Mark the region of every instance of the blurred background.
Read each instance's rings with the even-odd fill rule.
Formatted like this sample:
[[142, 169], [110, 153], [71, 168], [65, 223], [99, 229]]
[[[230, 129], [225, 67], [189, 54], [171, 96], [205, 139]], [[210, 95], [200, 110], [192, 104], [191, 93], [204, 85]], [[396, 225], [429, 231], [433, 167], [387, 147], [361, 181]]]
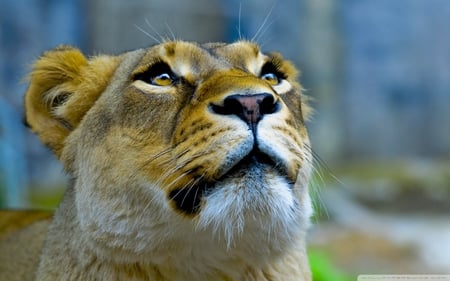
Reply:
[[316, 174], [311, 188], [317, 211], [309, 237], [310, 257], [316, 280], [354, 280], [358, 274], [385, 273], [450, 273], [450, 0], [294, 0], [272, 1], [248, 0], [130, 0], [126, 1], [114, 0], [0, 0], [0, 207], [51, 209], [55, 207], [64, 190], [66, 179], [58, 162], [23, 125], [23, 95], [27, 86], [24, 80], [32, 62], [44, 51], [60, 44], [72, 44], [87, 54], [117, 53], [154, 44], [152, 37], [164, 37], [203, 42], [237, 40], [240, 32], [245, 38], [254, 38], [267, 51], [276, 50], [295, 63], [302, 71], [300, 79], [317, 112], [308, 125], [316, 158]]

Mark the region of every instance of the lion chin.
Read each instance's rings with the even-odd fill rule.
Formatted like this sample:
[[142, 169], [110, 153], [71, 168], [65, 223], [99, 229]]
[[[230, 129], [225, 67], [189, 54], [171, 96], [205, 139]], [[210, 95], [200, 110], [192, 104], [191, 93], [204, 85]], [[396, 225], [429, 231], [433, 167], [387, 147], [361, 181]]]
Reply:
[[[26, 121], [42, 142], [54, 152], [72, 179], [70, 185], [47, 230], [35, 234], [36, 241], [41, 241], [28, 264], [9, 262], [11, 270], [0, 274], [9, 280], [26, 280], [25, 275], [38, 280], [259, 280], [312, 280], [306, 254], [305, 235], [312, 211], [308, 190], [308, 183], [312, 168], [311, 151], [305, 124], [309, 111], [297, 80], [297, 70], [278, 53], [263, 53], [255, 43], [246, 41], [201, 44], [181, 41], [168, 41], [145, 49], [139, 49], [114, 56], [103, 55], [87, 58], [77, 49], [67, 46], [60, 46], [43, 54], [34, 64], [25, 98]], [[31, 223], [25, 231], [32, 236], [36, 228]], [[29, 272], [19, 278], [15, 271]]]

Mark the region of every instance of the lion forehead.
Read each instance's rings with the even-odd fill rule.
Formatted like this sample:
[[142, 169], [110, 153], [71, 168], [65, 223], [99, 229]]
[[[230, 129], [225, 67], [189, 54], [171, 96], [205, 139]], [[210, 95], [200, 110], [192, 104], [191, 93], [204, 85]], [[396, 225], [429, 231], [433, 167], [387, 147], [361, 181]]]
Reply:
[[160, 61], [168, 64], [173, 72], [188, 81], [195, 81], [203, 78], [202, 75], [206, 75], [214, 71], [235, 68], [244, 70], [252, 74], [257, 75], [261, 67], [267, 59], [256, 44], [245, 41], [241, 41], [230, 44], [220, 43], [211, 43], [199, 44], [191, 42], [181, 41], [171, 41], [148, 48], [145, 54], [135, 68], [134, 72], [143, 72], [148, 66]]

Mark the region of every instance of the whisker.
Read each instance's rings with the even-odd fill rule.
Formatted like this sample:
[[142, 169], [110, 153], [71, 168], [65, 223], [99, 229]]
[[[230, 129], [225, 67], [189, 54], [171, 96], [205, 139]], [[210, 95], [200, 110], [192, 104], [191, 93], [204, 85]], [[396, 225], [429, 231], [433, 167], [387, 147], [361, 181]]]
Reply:
[[269, 29], [277, 20], [278, 19], [274, 19], [267, 24], [262, 29], [258, 37], [255, 38], [255, 42], [259, 42], [258, 43], [262, 49], [266, 44], [268, 44], [266, 43], [271, 41], [269, 39], [265, 40], [268, 42], [260, 42], [262, 39], [264, 35]]
[[[161, 185], [162, 181], [169, 175], [179, 170], [180, 169], [174, 168], [170, 170], [169, 170], [163, 175], [162, 175], [156, 183], [153, 184], [157, 185]], [[166, 187], [165, 185], [165, 189], [169, 189], [174, 185], [182, 178], [188, 175], [190, 173], [186, 172], [180, 175], [175, 179], [170, 182]], [[199, 177], [195, 179], [192, 179], [187, 182], [185, 186], [192, 186], [189, 188], [193, 188], [204, 176], [204, 174]], [[147, 203], [143, 210], [141, 215], [144, 216], [145, 212], [154, 201], [157, 197], [154, 197]], [[175, 196], [175, 197], [179, 195], [181, 191], [181, 189]], [[196, 196], [198, 191], [197, 189], [195, 197]], [[158, 154], [161, 154], [165, 151], [162, 152]], [[190, 191], [186, 192], [189, 193]], [[184, 201], [185, 197], [183, 200]]]
[[161, 41], [157, 38], [156, 37], [149, 33], [145, 30], [139, 26], [135, 24], [134, 26], [139, 30], [145, 34], [147, 36], [152, 39], [159, 44], [161, 44]]
[[[190, 186], [183, 199], [181, 205], [183, 205], [185, 200], [186, 199], [188, 195], [191, 191], [198, 183], [199, 181], [200, 183], [201, 178], [197, 178], [191, 183], [193, 184], [189, 183]], [[194, 202], [197, 197], [198, 195], [199, 188], [196, 188], [194, 196]], [[188, 186], [187, 184], [186, 186]]]
[[[158, 153], [147, 160], [145, 161], [141, 167], [141, 169], [148, 165], [152, 162], [158, 159], [162, 156], [168, 153], [173, 151], [175, 149], [172, 147], [170, 147]], [[166, 165], [170, 164], [180, 158], [184, 155], [189, 151], [189, 149], [185, 149], [185, 150], [179, 153], [174, 157], [172, 157], [158, 163], [160, 165]]]
[[159, 159], [161, 157], [172, 151], [172, 148], [168, 148], [166, 149], [161, 151], [156, 154], [155, 154], [148, 159], [144, 161], [145, 162], [141, 164], [139, 168], [134, 171], [129, 177], [130, 179], [133, 178], [148, 165], [152, 162]]
[[[198, 182], [202, 179], [203, 176], [200, 177], [196, 179], [191, 179], [187, 182], [185, 186], [191, 186], [188, 188], [192, 189], [196, 184]], [[166, 186], [165, 189], [169, 189], [174, 185], [175, 185], [178, 180], [187, 175], [189, 174], [187, 173], [182, 173], [182, 174]], [[157, 197], [155, 196], [148, 202], [141, 213], [141, 218], [145, 216], [146, 211], [151, 205]], [[187, 195], [189, 194], [191, 190], [188, 190], [185, 195], [181, 204], [184, 204]], [[179, 194], [185, 190], [180, 189], [173, 197], [177, 197]], [[197, 190], [194, 198], [197, 198], [198, 188]], [[137, 220], [136, 223], [137, 223], [142, 220]]]
[[313, 156], [313, 157], [317, 162], [321, 168], [323, 168], [326, 172], [326, 173], [330, 175], [332, 179], [333, 179], [343, 187], [344, 187], [348, 186], [338, 178], [332, 171], [332, 170], [324, 160], [314, 151], [310, 145], [306, 144], [305, 143], [305, 147], [310, 151]]
[[239, 5], [238, 24], [238, 32], [239, 40], [240, 40], [244, 39], [242, 38], [241, 27], [241, 15], [242, 7], [242, 3], [241, 1]]
[[[180, 188], [174, 196], [173, 194], [173, 198], [178, 197], [178, 195], [179, 195], [185, 190], [182, 188]], [[190, 185], [189, 190], [191, 188], [194, 186], [190, 184], [195, 181], [195, 179], [191, 179], [186, 185], [186, 186]], [[182, 201], [182, 205], [184, 203], [185, 197], [184, 197]], [[188, 193], [190, 192], [190, 190], [187, 191], [189, 192], [185, 192]]]
[[[161, 157], [171, 152], [172, 152], [173, 149], [170, 147], [157, 153], [153, 155], [142, 164], [139, 170], [141, 170], [148, 165], [154, 161], [159, 159]], [[162, 162], [165, 164], [166, 164], [167, 161]]]
[[140, 217], [140, 218], [136, 220], [135, 225], [135, 227], [137, 223], [138, 224], [144, 220], [143, 218], [145, 215], [147, 210], [152, 204], [155, 200], [156, 200], [157, 196], [155, 196], [149, 200], [149, 201], [146, 205], [141, 212]]
[[[163, 156], [173, 151], [173, 150], [172, 146], [168, 148], [163, 150], [153, 155], [143, 163], [142, 164], [135, 174], [139, 173], [137, 172], [141, 170], [142, 170], [147, 166], [153, 162], [160, 159]], [[163, 182], [163, 180], [169, 175], [169, 171], [176, 172], [176, 170], [172, 168], [172, 170], [169, 170], [159, 177], [157, 181], [152, 184], [159, 185]], [[175, 162], [176, 158], [172, 157], [169, 157], [169, 158], [159, 163], [157, 163], [161, 166], [167, 165], [170, 166], [171, 162]], [[184, 151], [180, 154], [184, 154], [187, 152], [185, 151]]]
[[260, 42], [258, 43], [261, 49], [264, 49], [266, 45], [268, 45], [272, 40], [273, 42], [273, 37], [270, 37], [266, 39], [266, 37], [264, 42]]
[[305, 146], [312, 155], [315, 160], [316, 160], [319, 165], [327, 170], [329, 170], [328, 166], [325, 162], [312, 148], [309, 144], [305, 143]]
[[[316, 165], [320, 168], [318, 168], [313, 165], [314, 171], [318, 178], [323, 183], [320, 185], [324, 186], [326, 180], [325, 179], [324, 172], [341, 187], [345, 187], [348, 185], [343, 182], [334, 174], [332, 170], [324, 160], [314, 151], [310, 145], [305, 144], [305, 147], [310, 151], [313, 156], [313, 160]], [[319, 185], [318, 185], [312, 190], [315, 191], [315, 198], [317, 203], [319, 203], [321, 208], [319, 209], [324, 211], [327, 219], [329, 216], [327, 209], [320, 194]]]
[[[156, 181], [155, 183], [158, 185], [162, 185], [163, 182], [171, 175], [179, 171], [179, 168], [175, 167], [172, 167], [164, 172], [163, 174], [159, 175], [159, 177]], [[173, 181], [177, 181], [184, 176], [185, 176], [184, 173], [182, 173], [170, 183], [166, 185], [165, 184], [165, 188], [170, 188], [173, 182]], [[170, 164], [169, 166], [171, 166]]]
[[[183, 161], [176, 164], [173, 168], [168, 170], [162, 175], [161, 174], [160, 180], [157, 182], [160, 183], [172, 174], [177, 172], [187, 165], [188, 163], [193, 161], [206, 154], [205, 152], [202, 153], [198, 153], [191, 156], [187, 159]], [[177, 178], [176, 178], [171, 181], [165, 188], [168, 189], [174, 185], [184, 177], [188, 175], [189, 175], [190, 170], [188, 170], [180, 174]], [[175, 158], [174, 161], [175, 163]]]
[[189, 152], [189, 150], [187, 147], [185, 150], [179, 153], [173, 157], [169, 159], [168, 159], [165, 161], [158, 164], [164, 165], [169, 164], [170, 164], [174, 162], [175, 162], [182, 157], [188, 152]]
[[260, 34], [262, 30], [266, 24], [273, 11], [275, 6], [275, 2], [274, 2], [271, 7], [268, 13], [265, 17], [261, 25], [258, 29], [255, 34], [251, 39], [252, 42], [257, 42], [256, 40]]
[[321, 217], [322, 215], [322, 211], [323, 211], [326, 218], [330, 218], [328, 211], [324, 202], [321, 195], [321, 188], [324, 184], [324, 180], [323, 178], [320, 170], [313, 166], [314, 174], [318, 176], [321, 183], [317, 183], [315, 180], [315, 176], [310, 182], [310, 190], [313, 204], [314, 208], [316, 214]]
[[168, 29], [172, 40], [175, 41], [176, 39], [176, 37], [172, 29], [172, 27], [171, 29], [167, 22], [165, 22], [165, 25], [167, 29]]
[[158, 31], [150, 22], [148, 19], [145, 19], [146, 24], [148, 25], [155, 34], [159, 36], [160, 40], [159, 43], [160, 41], [160, 43], [165, 41], [165, 39]]
[[[187, 159], [182, 161], [177, 161], [183, 156], [188, 152], [189, 152], [189, 147], [179, 153], [174, 157], [169, 157], [171, 158], [165, 160], [158, 163], [161, 166], [172, 167], [161, 174], [158, 179], [154, 184], [160, 185], [171, 175], [179, 171], [184, 167], [190, 162], [205, 154], [203, 153], [198, 153], [191, 156]], [[145, 162], [141, 169], [147, 165], [148, 165], [153, 161], [168, 152], [171, 152], [175, 149], [172, 147], [159, 153], [150, 159]], [[174, 185], [177, 182], [184, 176], [188, 175], [190, 171], [186, 171], [173, 180], [172, 181], [167, 188]]]

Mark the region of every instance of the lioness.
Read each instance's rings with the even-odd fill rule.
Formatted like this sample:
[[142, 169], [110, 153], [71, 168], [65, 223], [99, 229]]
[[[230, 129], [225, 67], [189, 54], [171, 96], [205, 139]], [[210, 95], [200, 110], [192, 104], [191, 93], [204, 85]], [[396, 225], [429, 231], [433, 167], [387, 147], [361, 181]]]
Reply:
[[166, 280], [176, 281], [231, 280], [311, 280], [305, 245], [305, 234], [312, 211], [308, 190], [312, 162], [305, 122], [308, 112], [294, 66], [276, 53], [263, 54], [255, 43], [245, 41], [202, 44], [180, 41], [168, 41], [145, 49], [140, 49], [113, 56], [86, 57], [76, 48], [62, 46], [44, 53], [34, 64], [25, 98], [26, 120], [30, 127], [61, 161], [72, 180], [63, 200], [51, 221], [39, 220], [11, 231], [3, 237], [1, 245], [1, 280], [7, 280]]

